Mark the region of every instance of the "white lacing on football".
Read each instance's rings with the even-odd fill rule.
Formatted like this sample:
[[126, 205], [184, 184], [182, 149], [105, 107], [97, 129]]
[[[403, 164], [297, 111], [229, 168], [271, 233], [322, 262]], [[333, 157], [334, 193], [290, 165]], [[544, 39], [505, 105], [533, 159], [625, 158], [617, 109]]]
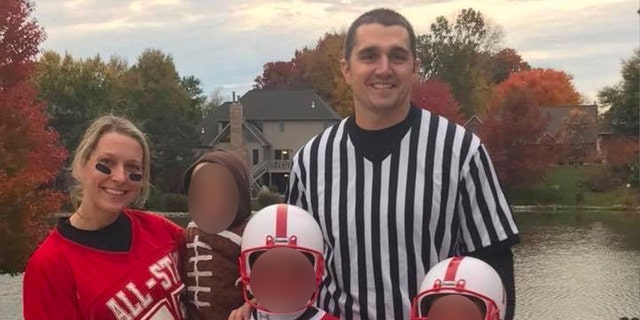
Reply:
[[201, 248], [208, 250], [212, 250], [211, 246], [204, 242], [200, 241], [199, 235], [195, 235], [193, 241], [186, 244], [187, 249], [193, 249], [194, 255], [189, 258], [189, 263], [193, 263], [193, 272], [188, 272], [186, 277], [191, 277], [195, 279], [195, 286], [188, 286], [187, 290], [194, 293], [194, 303], [198, 308], [203, 307], [209, 307], [211, 306], [209, 302], [201, 301], [199, 298], [199, 293], [202, 292], [210, 293], [212, 288], [200, 286], [200, 277], [211, 277], [213, 273], [210, 271], [200, 271], [198, 268], [198, 263], [204, 261], [210, 261], [213, 259], [212, 255], [204, 255], [199, 253], [198, 249]]

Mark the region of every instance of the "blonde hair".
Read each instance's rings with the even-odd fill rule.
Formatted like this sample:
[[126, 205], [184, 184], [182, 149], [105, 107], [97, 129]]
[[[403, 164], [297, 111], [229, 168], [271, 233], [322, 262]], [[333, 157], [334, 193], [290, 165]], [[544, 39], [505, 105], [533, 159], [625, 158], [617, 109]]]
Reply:
[[86, 164], [102, 136], [107, 133], [119, 133], [130, 137], [136, 140], [141, 146], [143, 150], [142, 169], [142, 176], [140, 193], [133, 202], [133, 206], [138, 207], [142, 207], [146, 201], [150, 190], [150, 148], [145, 134], [141, 131], [131, 122], [124, 118], [111, 115], [106, 115], [95, 119], [86, 130], [80, 142], [75, 151], [74, 157], [71, 166], [71, 174], [74, 180], [74, 185], [71, 189], [71, 200], [74, 210], [78, 208], [82, 200], [83, 195], [82, 188], [79, 182], [79, 173], [82, 167]]

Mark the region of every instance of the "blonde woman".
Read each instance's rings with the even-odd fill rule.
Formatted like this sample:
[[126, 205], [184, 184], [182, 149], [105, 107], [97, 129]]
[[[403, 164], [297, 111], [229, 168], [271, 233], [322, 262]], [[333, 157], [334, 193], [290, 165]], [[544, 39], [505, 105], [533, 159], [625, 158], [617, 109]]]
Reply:
[[131, 319], [184, 319], [179, 299], [184, 287], [178, 268], [178, 252], [183, 236], [183, 229], [166, 219], [152, 213], [132, 209], [128, 207], [144, 205], [149, 190], [150, 162], [149, 147], [145, 135], [128, 120], [113, 116], [104, 116], [96, 120], [90, 125], [76, 150], [72, 164], [72, 176], [78, 182], [71, 195], [77, 210], [67, 219], [62, 218], [29, 260], [24, 277], [24, 316], [25, 320], [44, 319]]

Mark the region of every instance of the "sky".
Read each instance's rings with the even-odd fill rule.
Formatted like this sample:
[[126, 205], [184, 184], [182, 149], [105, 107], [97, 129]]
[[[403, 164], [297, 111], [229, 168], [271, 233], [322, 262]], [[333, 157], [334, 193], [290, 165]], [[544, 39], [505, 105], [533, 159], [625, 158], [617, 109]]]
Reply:
[[35, 17], [48, 35], [41, 49], [69, 53], [75, 57], [91, 57], [99, 54], [104, 58], [115, 55], [125, 58], [131, 65], [146, 48], [159, 49], [172, 55], [180, 75], [193, 75], [201, 79], [205, 92], [209, 93], [219, 88], [225, 100], [229, 100], [233, 91], [242, 94], [251, 89], [255, 77], [261, 74], [263, 65], [267, 62], [291, 59], [296, 49], [313, 45], [326, 32], [345, 30], [354, 19], [369, 9], [384, 7], [395, 9], [409, 19], [418, 35], [428, 32], [430, 24], [439, 16], [452, 18], [462, 9], [471, 7], [480, 11], [494, 23], [502, 26], [505, 35], [504, 46], [514, 48], [534, 67], [561, 69], [573, 76], [576, 89], [594, 101], [600, 88], [620, 81], [620, 61], [631, 56], [634, 49], [640, 46], [640, 29], [639, 0], [396, 0], [392, 1], [368, 0], [136, 0], [34, 0], [36, 5]]

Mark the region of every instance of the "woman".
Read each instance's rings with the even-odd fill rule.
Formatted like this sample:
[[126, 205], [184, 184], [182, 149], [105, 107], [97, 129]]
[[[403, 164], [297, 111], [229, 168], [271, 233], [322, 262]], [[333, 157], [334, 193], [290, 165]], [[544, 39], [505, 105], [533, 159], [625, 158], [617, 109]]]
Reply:
[[24, 307], [23, 312], [25, 320], [40, 319], [183, 319], [180, 297], [184, 287], [178, 271], [178, 252], [183, 236], [182, 229], [166, 219], [151, 213], [127, 208], [131, 205], [142, 206], [148, 195], [150, 184], [150, 151], [145, 135], [128, 120], [113, 116], [105, 116], [96, 120], [90, 125], [76, 150], [72, 164], [72, 175], [77, 183], [72, 193], [72, 200], [77, 210], [67, 219], [61, 219], [30, 259], [27, 266], [24, 279]]

